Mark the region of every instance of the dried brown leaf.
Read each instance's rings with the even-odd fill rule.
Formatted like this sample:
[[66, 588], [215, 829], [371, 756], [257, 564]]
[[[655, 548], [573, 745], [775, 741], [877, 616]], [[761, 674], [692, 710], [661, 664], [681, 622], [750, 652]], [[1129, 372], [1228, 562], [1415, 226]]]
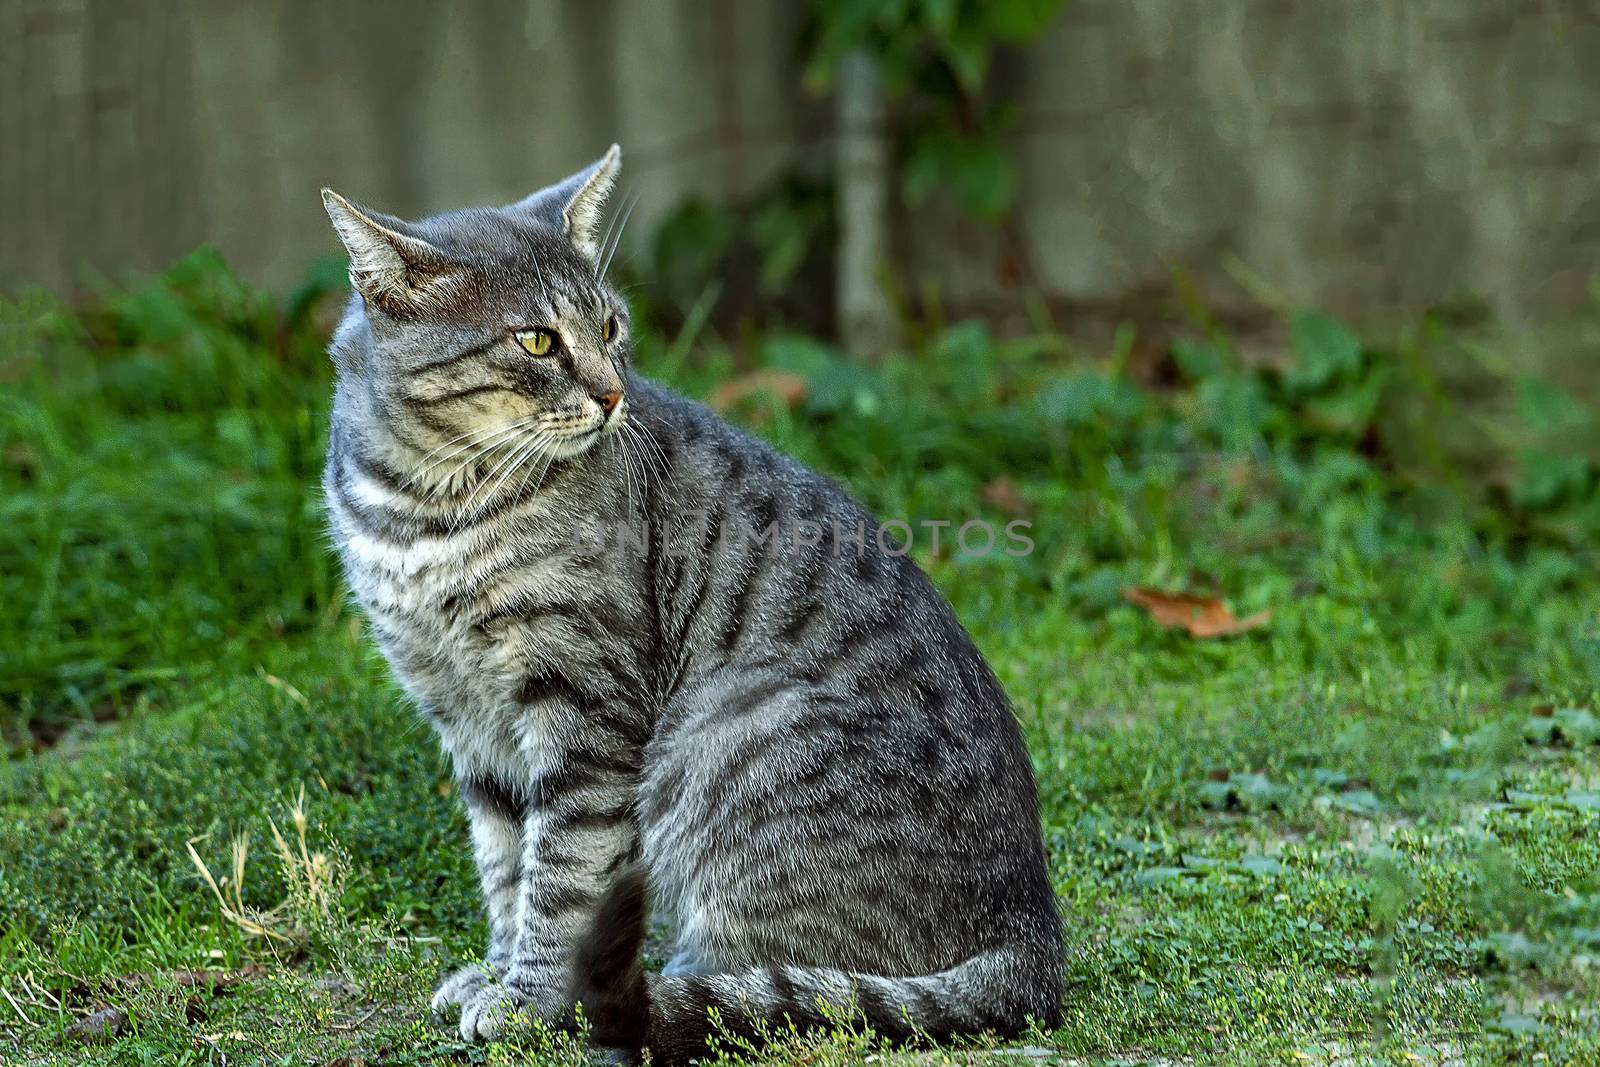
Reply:
[[983, 501], [1005, 513], [1014, 516], [1026, 516], [1033, 510], [1028, 500], [1024, 498], [1013, 480], [1003, 476], [992, 480], [984, 485], [981, 491], [981, 496]]
[[720, 412], [729, 411], [756, 394], [765, 393], [777, 398], [786, 408], [794, 409], [806, 399], [808, 384], [804, 378], [788, 372], [776, 370], [759, 370], [726, 381], [713, 390], [709, 399], [710, 406]]
[[1236, 618], [1220, 599], [1189, 594], [1171, 593], [1140, 587], [1124, 589], [1124, 599], [1144, 609], [1163, 628], [1181, 627], [1198, 640], [1235, 635], [1259, 628], [1271, 620], [1271, 612], [1266, 610], [1241, 618]]

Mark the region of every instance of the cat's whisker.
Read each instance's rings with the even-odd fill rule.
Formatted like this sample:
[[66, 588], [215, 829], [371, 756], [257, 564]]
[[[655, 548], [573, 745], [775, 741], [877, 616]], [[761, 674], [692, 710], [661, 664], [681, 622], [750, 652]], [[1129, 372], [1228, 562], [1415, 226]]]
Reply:
[[621, 217], [621, 221], [617, 228], [616, 235], [609, 252], [605, 256], [596, 275], [596, 279], [603, 279], [609, 268], [612, 258], [623, 239], [624, 231], [633, 211], [640, 199], [640, 195], [636, 194], [632, 201], [626, 208]]
[[634, 422], [630, 421], [630, 425], [634, 425], [637, 431], [653, 450], [655, 455], [661, 460], [661, 470], [663, 474], [671, 467], [668, 458], [653, 430], [645, 422]]
[[632, 466], [625, 445], [624, 439], [620, 434], [613, 438], [616, 444], [619, 457], [622, 461], [626, 501], [625, 522], [631, 522], [634, 514], [633, 483]]
[[486, 487], [490, 486], [496, 475], [502, 470], [513, 464], [516, 458], [526, 446], [526, 439], [520, 437], [505, 445], [506, 452], [468, 493], [451, 525], [452, 532], [458, 528], [463, 517], [475, 513], [478, 509], [481, 495]]
[[[598, 244], [598, 252], [594, 260], [597, 265], [604, 259], [603, 251], [609, 246], [620, 212], [613, 212], [609, 220]], [[599, 280], [603, 272], [597, 269], [594, 274], [594, 279]]]
[[491, 487], [474, 506], [463, 509], [462, 515], [474, 521], [482, 515], [506, 481], [522, 462], [549, 441], [549, 435], [543, 431], [537, 431], [525, 442], [520, 443], [486, 475], [482, 484]]
[[546, 446], [543, 457], [535, 457], [532, 462], [525, 464], [522, 480], [519, 484], [517, 492], [519, 496], [523, 494], [535, 466], [541, 458], [544, 460], [539, 468], [538, 480], [534, 484], [533, 492], [536, 493], [542, 488], [545, 478], [555, 461], [555, 448]]
[[525, 468], [529, 461], [547, 451], [553, 456], [560, 443], [559, 439], [555, 437], [547, 431], [539, 430], [531, 436], [526, 446], [517, 453], [499, 480], [485, 497], [479, 507], [480, 512], [487, 509], [490, 503], [499, 493], [511, 475], [520, 468]]
[[639, 443], [641, 460], [647, 467], [658, 468], [656, 473], [663, 474], [670, 468], [665, 454], [648, 425], [642, 422], [631, 419], [624, 425]]
[[492, 449], [499, 442], [523, 429], [538, 416], [534, 415], [523, 418], [490, 431], [482, 441], [472, 440], [484, 432], [476, 428], [454, 438], [430, 450], [423, 458], [425, 462], [441, 450], [464, 440], [466, 443], [429, 462], [408, 476], [402, 484], [404, 490], [414, 486], [427, 474], [443, 463], [475, 448]]
[[[518, 481], [513, 496], [521, 496], [528, 486], [528, 480], [533, 474], [534, 467], [542, 459], [554, 458], [554, 451], [543, 437], [533, 441], [533, 448], [523, 451], [523, 458], [518, 460], [514, 467], [507, 473], [507, 477], [517, 470], [522, 470], [522, 477]], [[483, 507], [488, 507], [488, 499], [483, 503]]]
[[470, 451], [442, 478], [438, 479], [423, 497], [424, 503], [436, 503], [446, 494], [454, 490], [457, 480], [486, 458], [515, 440], [516, 436], [526, 428], [531, 419], [525, 419], [498, 432], [480, 448]]
[[[424, 454], [420, 461], [424, 464], [401, 482], [401, 488], [410, 488], [425, 474], [441, 463], [473, 445], [472, 438], [476, 437], [482, 432], [481, 428], [473, 428], [464, 433], [451, 438], [437, 445]], [[468, 443], [444, 455], [439, 455], [450, 447], [464, 441]]]
[[[641, 498], [648, 502], [646, 495], [649, 487], [649, 476], [651, 464], [647, 455], [643, 450], [642, 440], [638, 435], [637, 429], [629, 423], [623, 423], [619, 436], [619, 440], [625, 439], [632, 447], [631, 451], [636, 453], [633, 457], [637, 465], [641, 489]], [[631, 450], [625, 448], [625, 453]]]

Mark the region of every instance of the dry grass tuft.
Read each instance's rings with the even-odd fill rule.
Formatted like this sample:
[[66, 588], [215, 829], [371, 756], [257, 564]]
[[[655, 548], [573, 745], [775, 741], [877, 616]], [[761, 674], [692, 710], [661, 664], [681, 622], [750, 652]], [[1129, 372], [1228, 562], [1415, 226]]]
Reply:
[[287, 811], [294, 841], [284, 836], [273, 819], [268, 817], [274, 851], [288, 892], [283, 901], [269, 910], [252, 909], [243, 902], [243, 891], [250, 848], [249, 835], [242, 832], [231, 843], [231, 872], [217, 879], [193, 847], [200, 837], [184, 843], [188, 856], [216, 898], [223, 918], [251, 936], [298, 948], [308, 943], [313, 929], [329, 921], [333, 901], [338, 897], [339, 867], [326, 851], [312, 851], [308, 844], [304, 785]]

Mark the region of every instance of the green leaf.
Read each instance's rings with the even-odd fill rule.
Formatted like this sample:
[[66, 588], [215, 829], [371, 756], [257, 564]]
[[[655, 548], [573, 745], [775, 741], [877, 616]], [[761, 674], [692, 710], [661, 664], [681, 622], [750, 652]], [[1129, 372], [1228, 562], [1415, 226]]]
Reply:
[[1269, 857], [1263, 856], [1244, 856], [1237, 865], [1242, 872], [1264, 877], [1268, 877], [1281, 873], [1284, 869], [1281, 863]]
[[1589, 482], [1591, 468], [1587, 457], [1574, 454], [1558, 454], [1543, 450], [1526, 450], [1519, 456], [1519, 475], [1512, 488], [1512, 499], [1519, 507], [1535, 510], [1551, 507], [1567, 497], [1581, 494]]
[[1204, 874], [1200, 871], [1181, 867], [1162, 866], [1144, 869], [1138, 872], [1134, 878], [1135, 885], [1148, 886], [1185, 878], [1198, 878]]
[[1086, 371], [1062, 377], [1044, 390], [1036, 401], [1041, 418], [1049, 422], [1074, 427], [1094, 425], [1121, 427], [1135, 423], [1145, 412], [1149, 404], [1147, 396], [1132, 382], [1120, 377], [1109, 377], [1098, 372]]
[[1538, 1032], [1540, 1028], [1539, 1020], [1535, 1016], [1509, 1011], [1503, 1011], [1496, 1022], [1489, 1024], [1488, 1030], [1512, 1036], [1530, 1035]]
[[1541, 433], [1554, 435], [1569, 433], [1581, 429], [1592, 421], [1591, 413], [1575, 398], [1557, 384], [1543, 380], [1528, 378], [1519, 381], [1516, 387], [1518, 416], [1532, 429]]
[[1338, 321], [1324, 314], [1313, 312], [1302, 312], [1294, 315], [1291, 321], [1291, 338], [1298, 360], [1285, 374], [1285, 383], [1296, 392], [1314, 392], [1322, 389], [1341, 376], [1354, 374], [1361, 366], [1362, 348], [1360, 340]]
[[941, 53], [949, 66], [963, 92], [969, 96], [976, 95], [984, 86], [991, 55], [990, 43], [978, 34], [958, 30], [942, 42]]
[[992, 143], [975, 143], [960, 159], [955, 171], [952, 184], [963, 207], [970, 213], [983, 220], [998, 221], [1010, 207], [1015, 195], [1015, 165], [1010, 153]]
[[1065, 0], [984, 0], [977, 8], [987, 35], [995, 39], [1011, 43], [1026, 43], [1037, 39], [1049, 25], [1063, 6]]
[[1356, 384], [1339, 387], [1328, 393], [1313, 398], [1306, 405], [1306, 416], [1311, 423], [1325, 430], [1354, 437], [1361, 437], [1374, 422], [1388, 377], [1387, 369], [1377, 368]]
[[1331, 799], [1332, 806], [1341, 810], [1367, 818], [1375, 818], [1383, 814], [1386, 808], [1382, 801], [1368, 789], [1361, 789], [1335, 794]]
[[1275, 412], [1262, 381], [1253, 375], [1225, 374], [1203, 381], [1197, 391], [1196, 402], [1202, 414], [1203, 423], [1225, 449], [1235, 452], [1247, 451], [1261, 439]]
[[819, 414], [833, 414], [844, 410], [866, 415], [878, 410], [884, 389], [881, 376], [871, 369], [844, 358], [833, 348], [815, 339], [801, 335], [776, 335], [768, 340], [763, 349], [766, 366], [800, 375], [807, 380], [806, 410]]
[[947, 37], [956, 27], [959, 10], [959, 0], [922, 0], [924, 20], [930, 30], [937, 35]]
[[990, 396], [994, 386], [993, 359], [994, 349], [986, 323], [980, 319], [969, 319], [948, 328], [932, 344], [932, 354], [938, 362], [936, 373], [945, 378], [957, 395], [976, 400]]
[[1282, 808], [1292, 794], [1288, 787], [1273, 783], [1264, 775], [1253, 773], [1231, 774], [1226, 781], [1207, 780], [1201, 784], [1199, 792], [1201, 803], [1209, 808], [1254, 811]]
[[1531, 940], [1521, 933], [1513, 932], [1498, 932], [1490, 934], [1479, 940], [1478, 949], [1487, 965], [1504, 970], [1517, 970], [1533, 968], [1550, 960], [1554, 952], [1552, 946]]
[[768, 292], [779, 290], [789, 282], [811, 248], [820, 220], [806, 206], [787, 199], [778, 199], [757, 211], [750, 221], [751, 238], [761, 253], [761, 287]]
[[1172, 343], [1172, 356], [1182, 374], [1193, 382], [1217, 377], [1224, 372], [1226, 365], [1220, 352], [1208, 342], [1186, 338], [1180, 338]]
[[1600, 721], [1588, 709], [1558, 709], [1550, 716], [1530, 716], [1524, 726], [1524, 738], [1531, 743], [1539, 744], [1577, 746], [1592, 744], [1600, 740]]
[[964, 137], [944, 128], [932, 127], [911, 136], [902, 168], [902, 186], [907, 200], [914, 204], [922, 203], [937, 189], [946, 188], [965, 211], [978, 218], [991, 221], [1000, 219], [1010, 207], [1015, 196], [1015, 166], [1010, 154], [992, 140]]

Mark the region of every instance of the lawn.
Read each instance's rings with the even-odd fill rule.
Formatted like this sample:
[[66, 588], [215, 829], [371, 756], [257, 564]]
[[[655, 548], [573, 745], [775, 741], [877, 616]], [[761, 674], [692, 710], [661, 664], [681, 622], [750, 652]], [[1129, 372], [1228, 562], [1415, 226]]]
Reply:
[[[1429, 321], [1366, 340], [1320, 314], [1286, 313], [1280, 329], [1238, 344], [1192, 308], [1177, 331], [1152, 339], [1126, 328], [1102, 344], [1060, 336], [1043, 318], [1029, 336], [1000, 339], [974, 321], [919, 332], [908, 355], [868, 369], [809, 339], [779, 334], [727, 346], [699, 318], [645, 334], [640, 366], [698, 397], [763, 367], [793, 389], [746, 389], [729, 414], [845, 484], [882, 517], [1028, 520], [1035, 549], [1024, 557], [917, 551], [1007, 685], [1031, 746], [1043, 801], [1044, 831], [1068, 939], [1064, 1025], [1025, 1044], [1082, 1063], [1600, 1063], [1600, 588], [1595, 411], [1547, 380], [1509, 376], [1512, 352]], [[26, 1063], [510, 1063], [579, 1060], [573, 1043], [540, 1033], [490, 1047], [467, 1047], [425, 1015], [432, 979], [484, 942], [461, 809], [432, 737], [385, 675], [331, 560], [317, 491], [330, 375], [321, 347], [341, 275], [323, 269], [287, 299], [251, 291], [202, 251], [158, 279], [105, 290], [75, 310], [36, 294], [0, 306], [0, 742], [0, 1061]], [[1135, 587], [1211, 598], [1264, 626], [1205, 640], [1160, 625], [1125, 595]], [[848, 1025], [827, 1039], [783, 1042], [769, 1055], [793, 1063], [858, 1062], [876, 1052]]]

